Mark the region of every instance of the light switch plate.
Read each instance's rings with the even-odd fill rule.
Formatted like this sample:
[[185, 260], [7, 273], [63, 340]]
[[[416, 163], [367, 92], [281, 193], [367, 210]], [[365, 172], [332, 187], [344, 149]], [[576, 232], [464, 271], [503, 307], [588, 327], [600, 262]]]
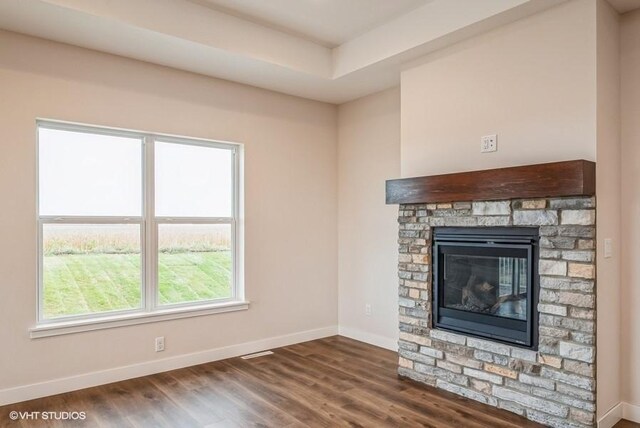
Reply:
[[612, 239], [608, 238], [604, 238], [604, 257], [606, 258], [610, 258], [613, 256]]

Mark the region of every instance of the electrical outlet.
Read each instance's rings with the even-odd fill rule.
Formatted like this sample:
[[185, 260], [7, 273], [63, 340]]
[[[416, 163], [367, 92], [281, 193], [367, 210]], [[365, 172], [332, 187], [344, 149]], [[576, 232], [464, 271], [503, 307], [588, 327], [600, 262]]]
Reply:
[[365, 303], [365, 315], [370, 316], [372, 313], [372, 305], [367, 303], [366, 305]]
[[164, 337], [159, 337], [155, 338], [155, 350], [156, 352], [160, 352], [165, 350], [165, 341]]
[[481, 153], [493, 152], [497, 151], [497, 135], [493, 134], [495, 135], [489, 135], [481, 137]]
[[607, 258], [611, 258], [613, 255], [612, 240], [611, 238], [608, 238], [604, 239], [604, 257]]

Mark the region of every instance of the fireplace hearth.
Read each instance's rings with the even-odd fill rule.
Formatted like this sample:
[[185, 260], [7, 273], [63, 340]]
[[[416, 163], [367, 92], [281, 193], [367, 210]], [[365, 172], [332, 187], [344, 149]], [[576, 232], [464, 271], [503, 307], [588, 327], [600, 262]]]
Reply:
[[433, 249], [433, 270], [434, 274], [433, 301], [433, 323], [435, 327], [499, 341], [537, 350], [537, 310], [538, 284], [537, 273], [538, 251], [538, 228], [515, 228], [500, 227], [484, 228], [442, 228], [434, 228]]

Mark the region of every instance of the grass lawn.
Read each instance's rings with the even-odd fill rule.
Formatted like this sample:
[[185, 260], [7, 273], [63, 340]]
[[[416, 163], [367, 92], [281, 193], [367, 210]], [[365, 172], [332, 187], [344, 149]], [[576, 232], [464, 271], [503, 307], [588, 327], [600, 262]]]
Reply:
[[[138, 308], [141, 301], [140, 254], [76, 254], [74, 255], [52, 255], [44, 257], [44, 318]], [[159, 299], [161, 305], [209, 299], [230, 297], [231, 255], [229, 251], [207, 252], [160, 253], [158, 262]]]

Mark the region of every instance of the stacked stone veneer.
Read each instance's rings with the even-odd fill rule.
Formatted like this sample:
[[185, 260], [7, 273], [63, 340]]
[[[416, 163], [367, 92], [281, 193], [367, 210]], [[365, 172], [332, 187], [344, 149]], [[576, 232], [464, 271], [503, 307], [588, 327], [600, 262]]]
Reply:
[[[401, 205], [399, 212], [399, 303], [400, 307], [399, 374], [480, 402], [508, 410], [544, 424], [556, 427], [587, 427], [595, 425], [596, 393], [595, 360], [596, 356], [595, 312], [595, 198], [556, 198], [550, 199], [442, 204], [423, 204]], [[432, 328], [432, 277], [431, 272], [432, 228], [438, 226], [538, 226], [540, 235], [539, 269], [540, 279], [539, 305], [539, 349], [535, 351]]]

